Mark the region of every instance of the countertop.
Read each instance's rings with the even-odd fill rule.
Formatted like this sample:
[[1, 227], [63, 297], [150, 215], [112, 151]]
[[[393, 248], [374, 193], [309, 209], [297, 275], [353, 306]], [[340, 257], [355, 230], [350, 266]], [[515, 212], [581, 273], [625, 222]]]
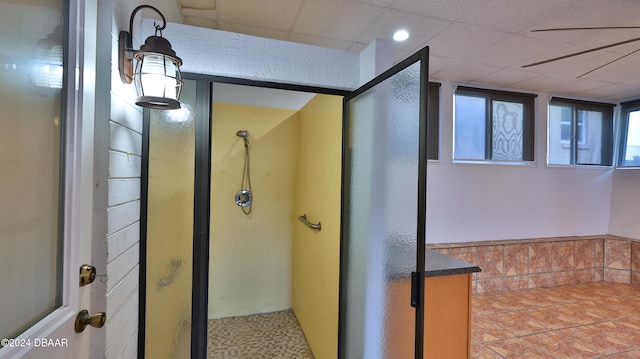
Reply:
[[[426, 249], [425, 254], [425, 277], [432, 277], [479, 272], [482, 270], [477, 266], [435, 251], [430, 249]], [[415, 270], [416, 260], [415, 247], [406, 244], [402, 245], [396, 242], [391, 242], [387, 252], [386, 265], [386, 275], [390, 278], [401, 279], [411, 277], [411, 272]]]
[[465, 274], [477, 272], [482, 271], [478, 266], [470, 264], [461, 260], [456, 259], [432, 250], [427, 249], [425, 253], [425, 277], [433, 277], [460, 274]]

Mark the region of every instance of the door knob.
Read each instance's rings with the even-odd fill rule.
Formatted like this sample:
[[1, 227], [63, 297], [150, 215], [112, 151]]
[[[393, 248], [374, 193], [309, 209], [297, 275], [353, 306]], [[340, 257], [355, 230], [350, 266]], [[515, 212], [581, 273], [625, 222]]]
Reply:
[[80, 311], [77, 316], [75, 322], [75, 332], [79, 333], [83, 332], [87, 325], [97, 328], [102, 328], [106, 321], [106, 313], [102, 312], [99, 312], [90, 316], [86, 309]]

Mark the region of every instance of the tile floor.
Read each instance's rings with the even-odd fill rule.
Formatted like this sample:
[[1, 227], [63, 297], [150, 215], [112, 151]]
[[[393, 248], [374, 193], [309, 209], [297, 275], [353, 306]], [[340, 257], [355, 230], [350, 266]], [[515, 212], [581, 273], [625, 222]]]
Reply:
[[207, 350], [209, 359], [314, 359], [305, 337], [292, 310], [238, 317], [208, 320], [208, 346]]
[[596, 358], [623, 359], [640, 358], [640, 285], [623, 284], [604, 282], [597, 282], [549, 288], [541, 288], [518, 291], [480, 294], [473, 295], [472, 326], [472, 359], [497, 359], [516, 358], [521, 359]]

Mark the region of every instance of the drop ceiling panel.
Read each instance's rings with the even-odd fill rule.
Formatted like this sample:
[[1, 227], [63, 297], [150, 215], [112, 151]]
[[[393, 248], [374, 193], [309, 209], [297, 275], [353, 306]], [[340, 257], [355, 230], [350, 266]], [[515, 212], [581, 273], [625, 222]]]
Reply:
[[217, 10], [221, 19], [231, 22], [250, 25], [267, 28], [272, 28], [278, 30], [290, 30], [292, 27], [303, 0], [271, 0], [267, 1], [261, 0], [217, 0]]
[[[409, 41], [393, 44], [393, 57], [396, 63], [425, 45], [430, 47], [430, 75], [443, 80], [475, 82], [491, 86], [531, 91], [548, 91], [557, 95], [579, 93], [592, 98], [599, 94], [614, 99], [618, 90], [620, 98], [640, 97], [640, 51], [577, 80], [577, 76], [635, 50], [640, 49], [640, 41], [525, 69], [522, 65], [568, 54], [640, 36], [640, 30], [538, 32], [532, 33], [532, 29], [555, 27], [640, 25], [640, 1], [626, 0], [240, 0], [149, 0], [164, 11], [168, 20], [173, 6], [183, 22], [195, 26], [211, 28], [350, 51], [359, 53], [375, 38], [389, 39], [394, 31], [402, 27], [410, 31]], [[143, 16], [153, 16], [148, 12], [143, 12]]]
[[291, 33], [288, 38], [289, 42], [290, 41], [312, 45], [331, 48], [343, 50], [347, 50], [351, 47], [352, 43], [347, 41], [333, 39], [295, 33]]
[[531, 91], [550, 92], [554, 92], [554, 89], [560, 86], [564, 83], [568, 81], [573, 81], [574, 79], [559, 76], [543, 74], [536, 77], [516, 83], [512, 85], [513, 87]]
[[389, 5], [395, 1], [396, 0], [356, 0], [358, 1], [371, 4], [380, 6], [384, 7], [388, 7]]
[[639, 7], [639, 3], [627, 0], [604, 1], [600, 0], [571, 0], [573, 1], [561, 2], [555, 7], [553, 13], [546, 18], [541, 20], [535, 27], [542, 28], [573, 27], [604, 26], [612, 26], [638, 24], [637, 20]]
[[614, 84], [612, 85], [606, 86], [588, 90], [580, 92], [579, 95], [583, 97], [587, 97], [595, 99], [601, 99], [618, 100], [634, 98], [638, 96], [637, 86], [633, 86], [618, 84]]
[[185, 22], [186, 22], [192, 26], [201, 27], [205, 28], [218, 29], [218, 25], [216, 20], [211, 18], [192, 16], [184, 16]]
[[391, 40], [394, 32], [400, 29], [405, 29], [410, 33], [410, 37], [406, 41], [400, 42], [394, 42], [394, 47], [401, 50], [408, 51], [416, 51], [429, 39], [430, 39], [446, 28], [451, 22], [428, 17], [411, 14], [402, 11], [394, 10], [388, 10], [375, 20], [371, 24], [361, 36], [357, 40], [358, 42], [368, 44], [377, 38]]
[[396, 0], [390, 4], [389, 7], [417, 14], [449, 20], [456, 20], [467, 14], [472, 14], [478, 9], [483, 7], [491, 1], [489, 0], [431, 0], [427, 1], [423, 0]]
[[204, 18], [217, 19], [217, 12], [214, 10], [202, 10], [186, 8], [183, 8], [182, 11], [183, 16], [188, 17], [199, 17]]
[[552, 92], [560, 94], [568, 94], [576, 96], [581, 92], [589, 90], [592, 90], [610, 85], [609, 83], [584, 79], [575, 79], [573, 80], [568, 80], [555, 85]]
[[[617, 61], [613, 61], [620, 57], [618, 54], [605, 53], [591, 53], [593, 54], [584, 55], [584, 61], [576, 62], [572, 64], [564, 66], [551, 67], [548, 71], [549, 73], [560, 74], [565, 76], [577, 78], [583, 75], [584, 78], [592, 78], [595, 76], [627, 66], [625, 62], [632, 61], [623, 59]], [[636, 59], [634, 63], [638, 63]]]
[[491, 85], [499, 87], [508, 87], [516, 83], [531, 79], [535, 77], [539, 76], [539, 74], [529, 71], [521, 69], [510, 68], [506, 68], [492, 73], [477, 79], [476, 80], [477, 82]]
[[463, 15], [458, 21], [479, 26], [511, 32], [519, 32], [534, 27], [539, 23], [541, 19], [545, 19], [552, 15], [556, 7], [566, 5], [569, 1], [565, 0], [538, 0], [525, 2], [509, 0], [493, 0], [482, 6], [475, 8], [473, 12]]
[[205, 10], [215, 10], [216, 8], [216, 1], [214, 0], [179, 0], [181, 8], [185, 8]]
[[429, 76], [434, 76], [438, 72], [439, 72], [458, 61], [454, 59], [435, 56], [430, 54], [429, 59]]
[[383, 8], [369, 4], [350, 1], [339, 1], [325, 0], [321, 1], [313, 0], [306, 0], [300, 12], [293, 28], [293, 32], [302, 34], [311, 35], [348, 41], [355, 41], [370, 25], [374, 21], [382, 14]]
[[516, 34], [513, 34], [492, 45], [472, 53], [468, 58], [477, 61], [496, 65], [506, 67], [533, 62], [532, 58], [546, 58], [555, 57], [564, 46], [559, 44]]
[[454, 81], [472, 82], [477, 79], [500, 70], [499, 67], [473, 62], [469, 62], [462, 60], [433, 74], [434, 78], [448, 79]]
[[[615, 83], [633, 85], [638, 86], [638, 79], [640, 79], [640, 68], [637, 62], [633, 62], [627, 61], [617, 68], [600, 73], [595, 72], [588, 77], [589, 79], [601, 81], [605, 81], [611, 83]], [[623, 65], [630, 64], [627, 66]]]
[[438, 56], [454, 58], [466, 58], [506, 38], [508, 34], [500, 31], [487, 29], [471, 25], [458, 23], [454, 23], [426, 43], [431, 48], [431, 53]]

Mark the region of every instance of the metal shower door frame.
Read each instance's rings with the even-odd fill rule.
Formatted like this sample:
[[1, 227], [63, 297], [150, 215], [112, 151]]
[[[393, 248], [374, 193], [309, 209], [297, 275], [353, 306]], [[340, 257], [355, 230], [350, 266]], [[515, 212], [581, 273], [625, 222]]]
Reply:
[[362, 86], [344, 97], [343, 114], [343, 139], [341, 225], [340, 292], [338, 359], [346, 359], [345, 350], [349, 343], [345, 343], [345, 316], [343, 303], [347, 300], [345, 296], [347, 282], [344, 277], [344, 269], [349, 260], [348, 251], [349, 215], [350, 175], [348, 166], [349, 160], [349, 123], [348, 119], [349, 101], [371, 89], [416, 63], [420, 62], [419, 141], [417, 191], [417, 236], [416, 271], [412, 273], [411, 284], [411, 303], [406, 304], [416, 308], [415, 315], [415, 359], [422, 359], [424, 350], [424, 281], [426, 229], [427, 167], [427, 145], [428, 83], [428, 68], [429, 48], [425, 47]]

